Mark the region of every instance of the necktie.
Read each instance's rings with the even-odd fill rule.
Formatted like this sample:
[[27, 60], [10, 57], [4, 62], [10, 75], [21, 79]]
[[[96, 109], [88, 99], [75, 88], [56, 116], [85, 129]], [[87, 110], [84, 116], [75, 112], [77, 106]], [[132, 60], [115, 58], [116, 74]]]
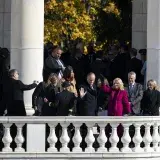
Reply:
[[93, 86], [90, 86], [91, 89], [94, 90]]
[[130, 90], [132, 93], [134, 89], [134, 85], [131, 84], [130, 86]]

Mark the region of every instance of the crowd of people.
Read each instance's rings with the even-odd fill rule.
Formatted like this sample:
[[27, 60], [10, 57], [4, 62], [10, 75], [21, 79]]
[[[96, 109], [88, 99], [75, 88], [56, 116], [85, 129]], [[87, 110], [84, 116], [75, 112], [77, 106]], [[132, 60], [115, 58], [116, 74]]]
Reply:
[[1, 73], [1, 99], [0, 114], [3, 115], [5, 114], [9, 116], [26, 116], [25, 105], [23, 99], [23, 91], [35, 88], [32, 97], [32, 105], [35, 110], [35, 116], [67, 116], [71, 115], [78, 116], [96, 116], [100, 115], [107, 116], [138, 116], [142, 115], [147, 116], [159, 116], [160, 95], [156, 81], [151, 79], [146, 84], [146, 48], [139, 51], [141, 55], [141, 60], [137, 58], [137, 50], [134, 48], [129, 49], [126, 45], [119, 46], [113, 45], [109, 47], [107, 53], [101, 50], [96, 52], [93, 45], [88, 46], [88, 54], [84, 55], [82, 49], [76, 47], [74, 54], [64, 53], [60, 47], [49, 44], [49, 46], [45, 47], [44, 54], [43, 81], [39, 83], [36, 81], [29, 85], [23, 84], [19, 79], [18, 71], [14, 69], [9, 70], [9, 62], [8, 64], [9, 51], [5, 49], [0, 49]]

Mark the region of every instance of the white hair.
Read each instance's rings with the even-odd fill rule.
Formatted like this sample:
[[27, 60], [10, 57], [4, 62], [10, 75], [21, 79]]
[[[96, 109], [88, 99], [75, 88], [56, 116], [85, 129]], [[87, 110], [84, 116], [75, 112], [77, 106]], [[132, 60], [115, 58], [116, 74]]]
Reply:
[[134, 75], [136, 79], [136, 73], [132, 71], [128, 73], [128, 78], [130, 75]]

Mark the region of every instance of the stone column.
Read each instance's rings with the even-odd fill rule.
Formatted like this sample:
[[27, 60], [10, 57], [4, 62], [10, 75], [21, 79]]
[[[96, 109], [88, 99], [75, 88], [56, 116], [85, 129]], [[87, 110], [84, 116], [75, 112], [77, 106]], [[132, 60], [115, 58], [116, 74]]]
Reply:
[[147, 25], [147, 80], [151, 79], [155, 79], [158, 83], [159, 85], [160, 83], [160, 0], [148, 0], [148, 8]]
[[[137, 50], [142, 49], [147, 47], [147, 0], [133, 0], [132, 11], [132, 47], [137, 49], [139, 49]], [[140, 57], [140, 55], [137, 56]]]
[[[11, 0], [11, 54], [11, 66], [12, 70], [14, 68], [18, 70], [20, 74], [20, 79], [26, 84], [30, 84], [35, 80], [42, 81], [43, 56], [43, 48], [44, 26], [44, 0]], [[24, 99], [27, 113], [27, 115], [32, 115], [34, 114], [34, 110], [32, 108], [32, 96], [33, 90], [31, 91], [26, 91], [24, 95]]]
[[0, 3], [0, 47], [3, 47], [3, 43], [4, 45], [3, 40], [3, 30], [4, 26], [3, 28], [4, 24], [4, 0], [1, 0]]
[[4, 47], [10, 49], [10, 40], [11, 24], [11, 0], [0, 0], [0, 47]]

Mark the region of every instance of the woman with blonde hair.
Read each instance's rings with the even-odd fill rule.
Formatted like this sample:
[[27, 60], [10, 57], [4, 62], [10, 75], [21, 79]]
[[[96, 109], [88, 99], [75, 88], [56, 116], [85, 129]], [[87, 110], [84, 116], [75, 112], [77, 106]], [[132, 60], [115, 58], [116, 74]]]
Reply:
[[113, 86], [111, 87], [108, 86], [103, 84], [101, 87], [103, 91], [110, 94], [110, 96], [108, 104], [108, 116], [122, 116], [130, 113], [131, 111], [130, 105], [128, 99], [127, 93], [124, 89], [124, 86], [122, 80], [119, 78], [115, 78], [113, 81]]
[[154, 80], [152, 79], [148, 81], [147, 84], [147, 89], [148, 90], [144, 91], [144, 93], [142, 100], [141, 105], [142, 114], [145, 116], [159, 116], [160, 99], [160, 92], [158, 90], [157, 82]]
[[49, 102], [54, 102], [56, 94], [59, 92], [60, 92], [60, 86], [59, 88], [58, 78], [56, 74], [55, 73], [51, 73], [49, 76], [47, 81], [46, 82], [42, 82], [38, 85], [33, 93], [32, 98], [32, 103], [33, 107], [36, 111], [36, 115], [42, 115], [47, 116], [56, 115], [56, 111], [52, 109], [49, 105]]

